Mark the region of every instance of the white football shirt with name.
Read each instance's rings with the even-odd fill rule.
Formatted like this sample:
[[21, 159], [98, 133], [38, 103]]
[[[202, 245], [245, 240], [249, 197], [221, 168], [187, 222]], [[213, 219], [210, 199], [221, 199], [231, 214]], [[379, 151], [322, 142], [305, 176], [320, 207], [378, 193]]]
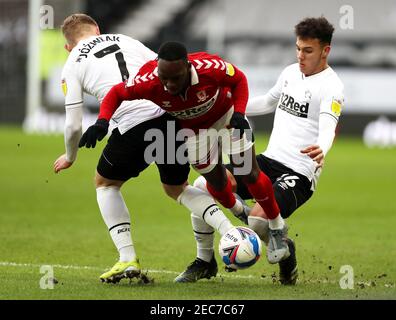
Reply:
[[[313, 182], [312, 187], [314, 191], [321, 170], [316, 170], [317, 163], [312, 160], [309, 156], [300, 152], [304, 148], [317, 143], [321, 128], [319, 127], [320, 117], [331, 123], [334, 120], [334, 130], [338, 122], [344, 100], [344, 87], [341, 81], [333, 69], [329, 67], [319, 73], [307, 77], [301, 72], [297, 63], [285, 68], [279, 77], [277, 83], [265, 96], [266, 104], [276, 108], [273, 128], [267, 148], [262, 154], [281, 163], [306, 177]], [[329, 139], [329, 149], [334, 137], [330, 135]], [[246, 112], [249, 116], [249, 105]]]
[[[104, 34], [97, 36], [92, 36], [82, 40], [73, 48], [63, 69], [62, 76], [62, 86], [65, 96], [65, 105], [66, 109], [77, 107], [82, 108], [83, 96], [83, 91], [96, 97], [100, 103], [111, 88], [115, 85], [130, 78], [134, 77], [142, 65], [148, 61], [156, 58], [156, 54], [137, 40], [131, 38], [120, 34]], [[147, 100], [135, 100], [133, 101], [124, 101], [117, 110], [113, 116], [113, 127], [118, 127], [121, 135], [138, 124], [150, 119], [158, 117], [165, 112], [152, 102]]]

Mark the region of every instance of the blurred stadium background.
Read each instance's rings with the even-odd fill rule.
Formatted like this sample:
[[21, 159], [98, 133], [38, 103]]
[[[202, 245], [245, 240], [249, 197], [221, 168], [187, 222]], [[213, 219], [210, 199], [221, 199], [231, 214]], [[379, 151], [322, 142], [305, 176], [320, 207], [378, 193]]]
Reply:
[[[330, 62], [345, 84], [346, 103], [338, 133], [365, 136], [367, 144], [396, 145], [396, 93], [394, 89], [396, 82], [396, 4], [395, 0], [361, 1], [357, 0], [343, 1], [308, 0], [298, 1], [247, 0], [242, 4], [237, 0], [135, 0], [131, 1], [123, 0], [98, 1], [90, 0], [0, 0], [0, 125], [7, 124], [23, 126], [26, 132], [63, 132], [63, 96], [60, 87], [60, 72], [67, 57], [59, 27], [66, 16], [74, 12], [85, 12], [97, 20], [103, 33], [123, 33], [141, 41], [155, 51], [164, 40], [178, 40], [185, 43], [190, 51], [206, 50], [221, 55], [244, 70], [248, 77], [251, 96], [266, 92], [275, 82], [282, 68], [295, 61], [293, 26], [305, 16], [325, 15], [336, 27]], [[270, 131], [273, 118], [266, 116], [252, 119], [256, 130]], [[87, 122], [94, 118], [98, 107], [95, 99], [86, 98]]]

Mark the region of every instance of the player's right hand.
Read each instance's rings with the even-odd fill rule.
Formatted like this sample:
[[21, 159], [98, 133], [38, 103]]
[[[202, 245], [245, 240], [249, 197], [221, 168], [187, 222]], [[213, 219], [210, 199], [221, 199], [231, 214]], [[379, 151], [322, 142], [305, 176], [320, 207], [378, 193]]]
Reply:
[[98, 119], [95, 123], [95, 124], [89, 127], [84, 133], [81, 138], [79, 142], [79, 146], [80, 148], [84, 146], [88, 148], [95, 148], [96, 144], [97, 141], [101, 141], [106, 135], [108, 131], [109, 123], [106, 119]]
[[[234, 128], [233, 136], [234, 135], [238, 136], [237, 137], [237, 138], [242, 139], [243, 135], [247, 130], [251, 130], [249, 123], [245, 118], [243, 114], [238, 112], [234, 112], [230, 120], [230, 127]], [[246, 136], [248, 140], [253, 141], [254, 141], [253, 133], [250, 134], [252, 135]]]
[[69, 168], [71, 165], [72, 167], [73, 162], [70, 162], [66, 160], [66, 154], [62, 154], [54, 163], [54, 172], [56, 173], [61, 172], [59, 171]]

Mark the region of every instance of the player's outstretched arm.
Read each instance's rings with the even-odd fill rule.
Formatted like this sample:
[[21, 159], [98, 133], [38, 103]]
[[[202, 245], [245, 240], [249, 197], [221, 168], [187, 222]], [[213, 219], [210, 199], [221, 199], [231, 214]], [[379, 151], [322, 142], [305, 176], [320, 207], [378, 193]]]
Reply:
[[57, 173], [72, 166], [77, 157], [78, 148], [78, 144], [82, 133], [82, 121], [83, 113], [82, 108], [83, 104], [82, 103], [73, 104], [70, 106], [66, 106], [66, 116], [64, 134], [65, 147], [66, 151], [65, 153], [58, 157], [54, 163], [54, 172]]
[[326, 155], [330, 149], [333, 143], [336, 129], [338, 121], [332, 114], [326, 112], [322, 112], [319, 117], [319, 133], [317, 143], [313, 145], [307, 147], [300, 152], [308, 155], [313, 161], [317, 162], [317, 169], [322, 168], [324, 164], [324, 159]]
[[100, 110], [99, 112], [98, 119], [104, 119], [109, 121], [117, 109], [121, 104], [125, 100], [134, 100], [133, 93], [133, 89], [130, 87], [126, 87], [126, 84], [123, 82], [112, 87], [112, 89], [107, 93], [100, 106]]
[[240, 113], [244, 115], [245, 113], [246, 107], [248, 100], [249, 93], [248, 86], [248, 82], [246, 77], [244, 73], [236, 67], [229, 63], [226, 63], [227, 67], [227, 71], [223, 77], [220, 83], [231, 88], [232, 95], [234, 104], [234, 112]]
[[230, 63], [226, 63], [227, 68], [225, 69], [227, 70], [225, 74], [220, 74], [221, 79], [220, 84], [231, 88], [234, 105], [234, 112], [230, 121], [230, 127], [238, 130], [235, 132], [239, 132], [239, 138], [241, 138], [246, 130], [251, 130], [250, 126], [244, 115], [245, 115], [245, 112], [248, 99], [248, 84], [247, 79], [244, 73]]
[[101, 103], [98, 118], [94, 125], [90, 126], [84, 133], [81, 138], [78, 145], [80, 147], [95, 148], [97, 141], [101, 141], [106, 135], [108, 131], [109, 122], [114, 113], [124, 100], [131, 100], [135, 99], [133, 96], [133, 89], [129, 89], [126, 87], [124, 82], [120, 83], [120, 84], [113, 86], [111, 90], [107, 94]]
[[271, 113], [275, 111], [278, 101], [278, 99], [274, 98], [268, 93], [268, 94], [251, 98], [249, 98], [246, 110], [246, 115], [249, 116], [257, 116]]
[[257, 116], [266, 114], [271, 113], [275, 111], [282, 92], [284, 70], [279, 77], [275, 85], [265, 94], [260, 96], [254, 97], [249, 99], [246, 110], [246, 116]]
[[59, 173], [60, 171], [68, 168], [72, 166], [73, 162], [69, 162], [66, 157], [66, 154], [62, 154], [54, 163], [54, 171], [55, 173]]

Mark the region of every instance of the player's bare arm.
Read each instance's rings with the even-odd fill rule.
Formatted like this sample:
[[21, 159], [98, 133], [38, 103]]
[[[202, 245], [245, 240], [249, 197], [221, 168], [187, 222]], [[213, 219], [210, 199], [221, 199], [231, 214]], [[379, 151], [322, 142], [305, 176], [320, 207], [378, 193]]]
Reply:
[[54, 171], [55, 173], [59, 173], [60, 171], [68, 168], [72, 166], [73, 162], [69, 162], [66, 158], [66, 154], [62, 154], [54, 163]]

